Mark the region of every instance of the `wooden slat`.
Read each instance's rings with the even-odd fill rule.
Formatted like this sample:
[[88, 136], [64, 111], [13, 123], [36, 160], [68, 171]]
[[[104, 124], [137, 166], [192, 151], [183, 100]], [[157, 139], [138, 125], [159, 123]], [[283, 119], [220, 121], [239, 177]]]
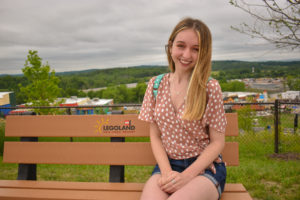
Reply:
[[134, 199], [138, 200], [141, 194], [140, 192], [126, 191], [92, 191], [70, 190], [58, 190], [36, 189], [25, 189], [5, 188], [0, 188], [0, 199], [10, 200], [11, 199], [31, 199], [38, 200], [43, 199], [43, 200], [47, 199], [48, 200], [52, 199], [59, 200], [85, 200], [83, 199], [90, 200], [96, 199], [101, 200], [134, 200]]
[[121, 183], [99, 182], [76, 182], [54, 181], [41, 181], [19, 180], [0, 180], [0, 188], [13, 188], [34, 189], [52, 189], [71, 190], [69, 189], [76, 190], [88, 190], [95, 191], [99, 190], [108, 191], [137, 191], [141, 192], [144, 186], [144, 183]]
[[228, 166], [239, 166], [239, 143], [235, 142], [226, 142], [225, 145], [225, 147], [222, 153], [223, 158], [227, 165]]
[[[127, 136], [134, 137], [149, 136], [149, 124], [140, 120], [138, 120], [137, 115], [55, 115], [57, 116], [49, 115], [42, 115], [38, 116], [7, 116], [5, 135], [7, 137], [79, 137], [123, 137]], [[119, 130], [103, 130], [104, 126], [111, 126], [114, 128], [124, 128], [128, 127], [127, 129]], [[124, 123], [130, 123], [130, 127], [126, 124]]]
[[[25, 142], [5, 142], [4, 149], [3, 162], [10, 163], [20, 163], [27, 164], [25, 163], [56, 164], [89, 164], [112, 165], [153, 165], [156, 163], [153, 156], [150, 143], [146, 142], [129, 142], [121, 143], [99, 142]], [[238, 143], [232, 142], [227, 142], [224, 150], [222, 154], [226, 163], [229, 165], [239, 165], [238, 156]]]
[[56, 164], [88, 164], [111, 165], [153, 165], [155, 161], [151, 150], [150, 143], [144, 143], [140, 142], [134, 143], [130, 143], [92, 142], [27, 142], [5, 142], [4, 149], [3, 162], [14, 163], [33, 163]]
[[239, 132], [238, 125], [238, 117], [237, 113], [226, 113], [227, 124], [225, 134], [227, 136], [238, 136]]
[[[74, 196], [70, 195], [70, 191], [74, 191], [77, 195], [82, 195], [83, 193], [88, 196], [84, 197], [81, 196], [81, 198], [85, 199], [89, 196], [90, 197], [94, 194], [102, 194], [111, 195], [113, 191], [113, 193], [117, 193], [120, 195], [124, 195], [123, 198], [129, 197], [134, 199], [138, 199], [139, 194], [143, 190], [144, 183], [110, 183], [72, 182], [48, 181], [34, 181], [12, 180], [0, 180], [0, 196], [11, 197], [15, 197], [19, 196], [31, 198], [42, 198], [44, 195], [44, 198], [58, 198], [57, 196], [53, 196], [52, 192], [54, 191], [59, 194], [63, 193], [64, 195], [59, 198], [66, 199], [74, 198]], [[235, 184], [229, 183], [224, 186], [226, 187], [222, 196], [222, 200], [233, 199], [246, 200], [251, 198], [242, 184]], [[137, 198], [133, 198], [131, 192], [133, 192]], [[52, 195], [48, 196], [46, 194], [52, 194]], [[30, 194], [31, 191], [35, 194]], [[79, 194], [78, 191], [82, 191]], [[114, 196], [108, 196], [111, 198]]]
[[224, 191], [229, 192], [246, 192], [246, 188], [242, 185], [244, 184], [238, 183], [226, 183], [225, 186]]
[[[7, 137], [79, 137], [149, 137], [149, 124], [138, 119], [138, 115], [133, 114], [131, 115], [62, 115], [52, 116], [54, 115], [28, 116], [7, 116], [5, 135]], [[229, 136], [237, 136], [238, 134], [237, 113], [226, 113], [227, 122], [226, 135]], [[114, 128], [126, 128], [126, 123], [130, 122], [130, 129], [124, 130], [104, 130], [104, 127], [110, 126]]]
[[[88, 190], [117, 191], [137, 191], [141, 192], [144, 186], [144, 183], [120, 183], [98, 182], [75, 182], [53, 181], [47, 181], [13, 180], [0, 180], [0, 188], [8, 188], [39, 189], [46, 189], [75, 190]], [[224, 192], [246, 192], [245, 188], [242, 184], [238, 183], [227, 183], [224, 188]]]
[[[71, 190], [58, 190], [36, 189], [30, 189], [0, 188], [0, 199], [11, 200], [11, 199], [18, 200], [20, 199], [25, 200], [33, 199], [36, 200], [48, 200], [52, 199], [59, 200], [91, 200], [95, 199], [100, 200], [137, 200], [140, 198], [141, 192], [123, 191], [93, 191]], [[224, 192], [222, 195], [221, 200], [253, 200], [247, 192], [237, 192], [233, 193], [229, 192]]]
[[226, 192], [222, 194], [221, 200], [252, 200], [252, 199], [248, 192], [242, 192], [226, 193]]

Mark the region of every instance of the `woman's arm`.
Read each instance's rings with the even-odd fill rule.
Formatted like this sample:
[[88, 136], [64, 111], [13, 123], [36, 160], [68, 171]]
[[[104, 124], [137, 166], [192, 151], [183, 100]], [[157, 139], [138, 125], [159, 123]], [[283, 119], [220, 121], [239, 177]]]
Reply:
[[[222, 151], [225, 145], [225, 135], [224, 133], [220, 133], [215, 130], [210, 128], [209, 132], [210, 134], [210, 142], [209, 144], [202, 153], [196, 160], [196, 161], [181, 173], [176, 172], [170, 173], [166, 181], [166, 182], [170, 184], [163, 185], [162, 190], [168, 193], [172, 193], [178, 190], [195, 177], [202, 173], [205, 169], [209, 167]], [[175, 184], [173, 183], [172, 185], [172, 180], [175, 180]]]
[[204, 150], [194, 163], [183, 172], [182, 171], [183, 175], [193, 177], [197, 176], [199, 174], [207, 168], [217, 158], [224, 148], [225, 144], [225, 135], [226, 134], [217, 132], [215, 129], [210, 128], [209, 130], [210, 138], [210, 142], [209, 144]]
[[170, 166], [167, 154], [163, 146], [160, 135], [160, 131], [156, 123], [154, 122], [152, 123], [150, 123], [150, 137], [152, 150], [155, 158], [159, 166], [161, 173], [162, 176], [166, 176], [171, 170], [172, 172], [171, 166]]

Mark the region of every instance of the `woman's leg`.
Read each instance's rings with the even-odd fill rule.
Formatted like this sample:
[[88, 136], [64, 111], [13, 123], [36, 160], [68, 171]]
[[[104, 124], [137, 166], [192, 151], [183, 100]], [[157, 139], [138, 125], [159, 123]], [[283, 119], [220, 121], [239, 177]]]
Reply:
[[219, 198], [219, 194], [216, 187], [213, 182], [206, 177], [202, 176], [197, 176], [192, 180], [180, 189], [171, 195], [168, 199], [169, 200], [183, 200], [181, 199], [190, 200], [200, 200], [198, 199], [205, 200], [216, 200]]
[[161, 175], [159, 174], [153, 174], [146, 183], [143, 189], [142, 195], [140, 200], [165, 200], [167, 199], [169, 195], [162, 191], [158, 185], [158, 181]]

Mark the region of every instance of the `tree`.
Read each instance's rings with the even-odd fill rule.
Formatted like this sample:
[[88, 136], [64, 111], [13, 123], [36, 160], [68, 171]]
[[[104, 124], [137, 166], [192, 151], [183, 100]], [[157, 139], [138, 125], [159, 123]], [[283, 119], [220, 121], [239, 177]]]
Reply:
[[289, 76], [287, 79], [287, 83], [289, 87], [290, 90], [300, 91], [300, 78], [293, 77]]
[[132, 89], [132, 93], [134, 94], [130, 95], [131, 96], [135, 98], [131, 100], [133, 101], [131, 102], [142, 103], [146, 89], [147, 89], [147, 84], [144, 82], [140, 82], [142, 83], [138, 83], [136, 87]]
[[241, 91], [245, 91], [245, 83], [238, 81], [229, 81], [231, 82], [221, 83], [220, 84], [220, 85], [222, 89], [222, 91], [229, 91], [234, 92]]
[[243, 107], [237, 111], [238, 113], [238, 122], [239, 128], [240, 128], [248, 132], [251, 132], [253, 129], [253, 122], [255, 117], [255, 113], [253, 109], [250, 108], [250, 105], [248, 105]]
[[[42, 59], [38, 56], [38, 52], [36, 51], [29, 50], [29, 53], [25, 62], [24, 68], [22, 70], [29, 83], [25, 87], [19, 83], [20, 91], [25, 97], [25, 101], [27, 105], [34, 106], [47, 106], [56, 105], [61, 102], [54, 103], [61, 92], [61, 90], [58, 86], [59, 82], [59, 78], [55, 77], [55, 72], [53, 69], [50, 73], [50, 67], [48, 63], [42, 66]], [[51, 114], [57, 111], [51, 109], [34, 109], [39, 114]]]
[[300, 11], [300, 4], [299, 0], [262, 0], [258, 3], [252, 1], [254, 0], [230, 0], [230, 3], [236, 7], [241, 9], [252, 16], [255, 20], [254, 24], [250, 25], [246, 23], [242, 23], [239, 27], [235, 27], [231, 26], [232, 29], [237, 31], [241, 33], [249, 35], [253, 37], [262, 38], [275, 45], [279, 48], [287, 48], [296, 49], [300, 47], [300, 19], [299, 15]]

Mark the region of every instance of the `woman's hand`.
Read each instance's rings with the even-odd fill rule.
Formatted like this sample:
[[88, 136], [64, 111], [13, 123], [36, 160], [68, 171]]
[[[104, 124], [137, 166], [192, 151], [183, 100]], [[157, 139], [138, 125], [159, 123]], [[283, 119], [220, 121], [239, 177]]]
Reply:
[[214, 161], [214, 162], [209, 165], [207, 169], [211, 170], [215, 175], [216, 173], [216, 169], [214, 163], [219, 163], [223, 162], [221, 158], [218, 156]]
[[192, 180], [193, 177], [186, 174], [187, 175], [183, 175], [185, 174], [174, 171], [172, 171], [168, 173], [167, 176], [162, 176], [159, 182], [159, 185], [164, 192], [171, 194], [183, 187], [186, 184], [191, 180]]

